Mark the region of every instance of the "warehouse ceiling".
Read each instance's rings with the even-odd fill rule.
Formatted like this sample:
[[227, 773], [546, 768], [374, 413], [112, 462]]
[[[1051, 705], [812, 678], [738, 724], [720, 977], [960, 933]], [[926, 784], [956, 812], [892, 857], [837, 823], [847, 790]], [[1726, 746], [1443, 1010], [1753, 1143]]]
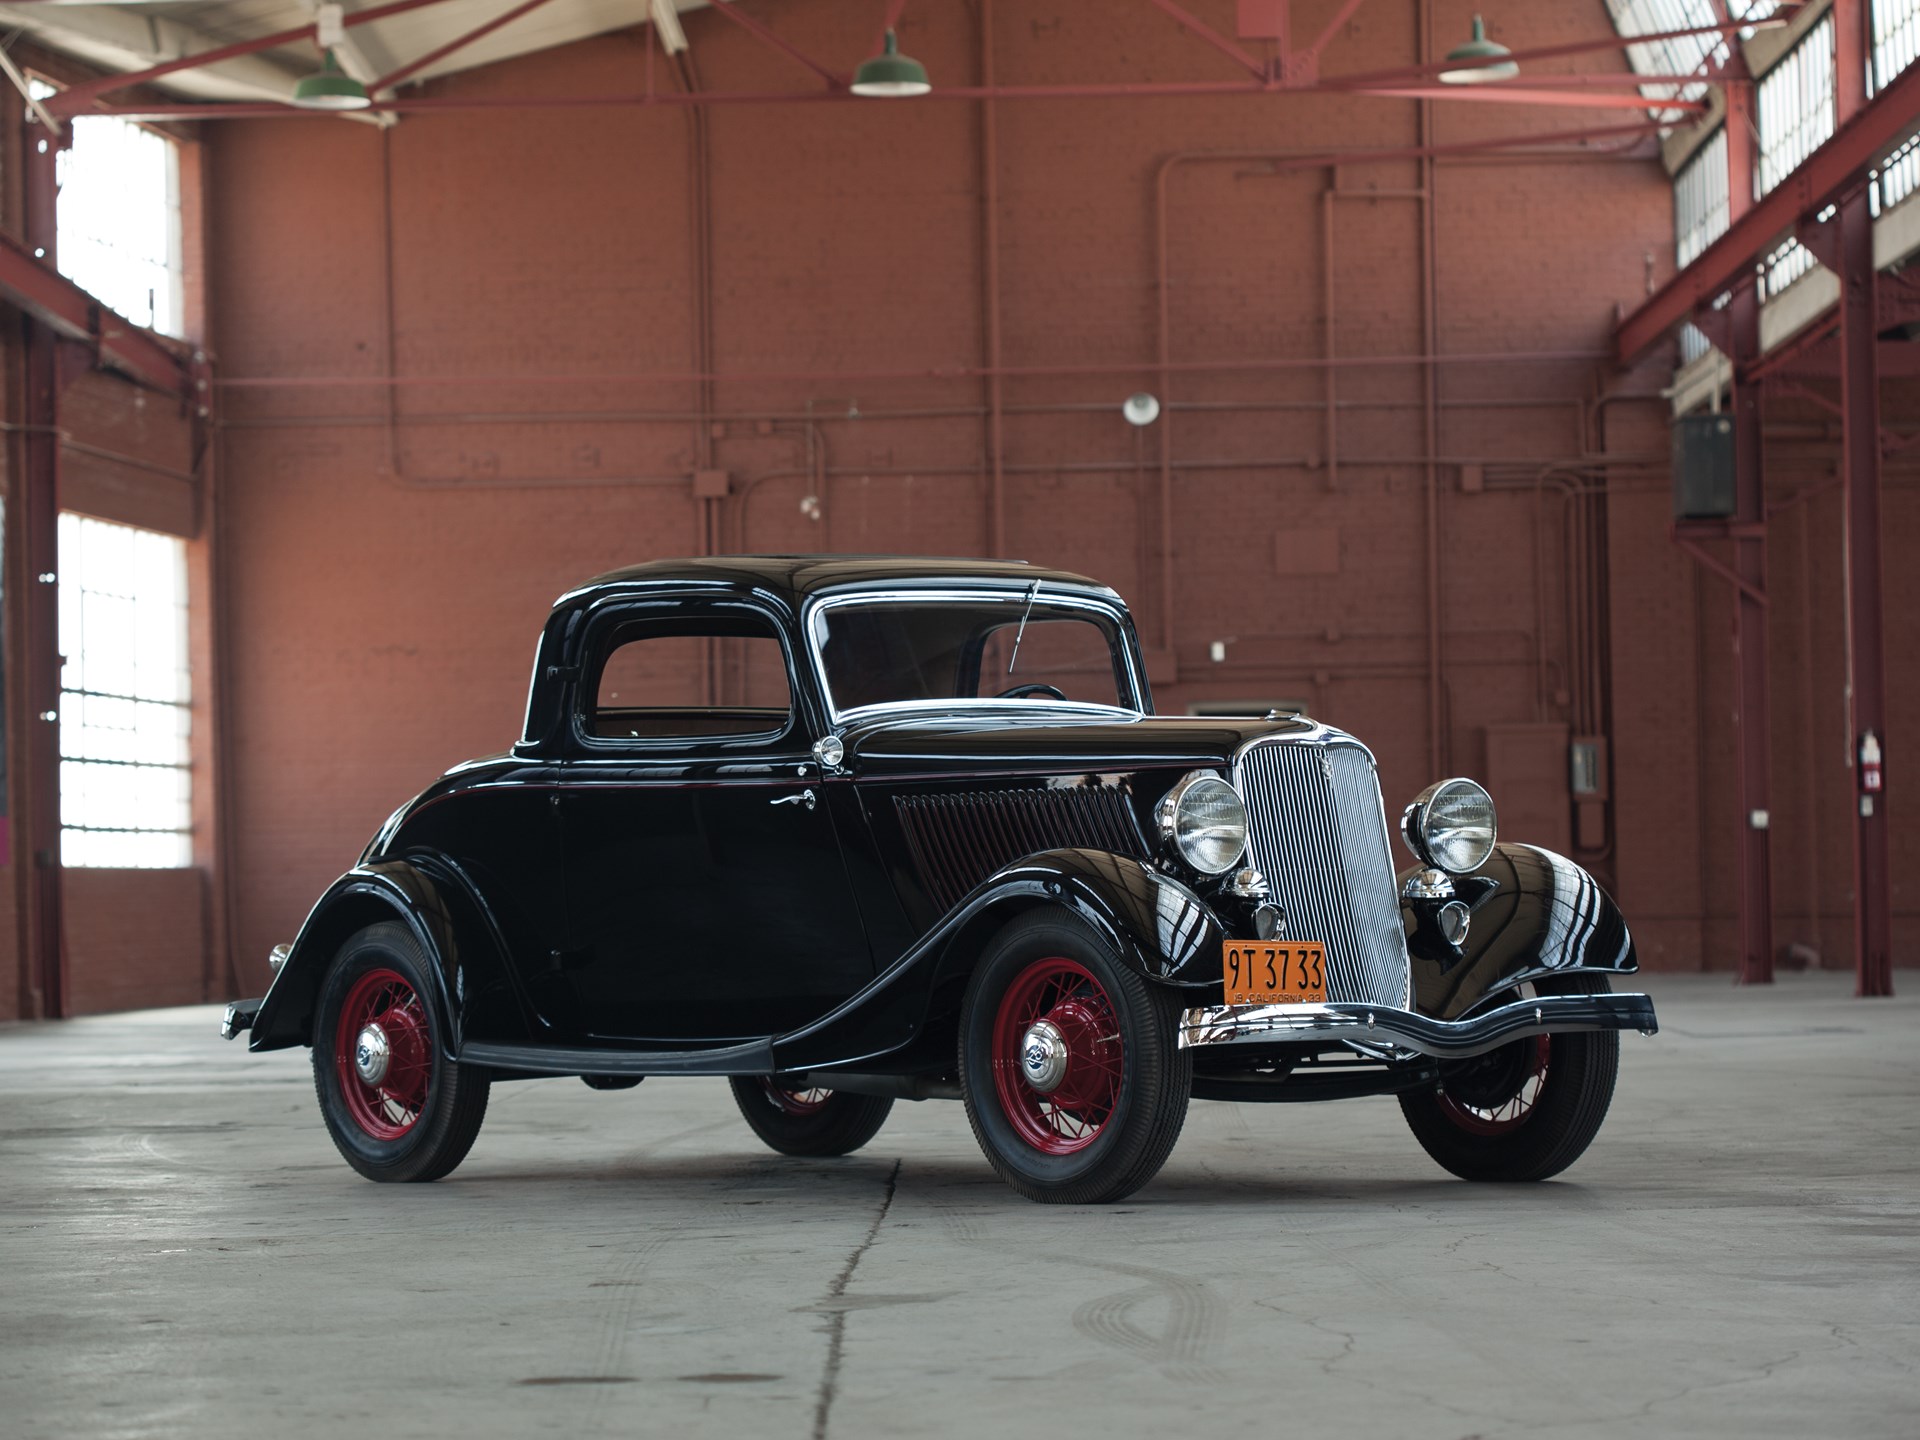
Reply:
[[[390, 3], [352, 0], [342, 6], [351, 24], [335, 54], [344, 69], [370, 88], [382, 77], [408, 70], [407, 83], [435, 78], [643, 23], [655, 5], [679, 13], [704, 7], [706, 0], [548, 0], [531, 6], [508, 1], [428, 4], [353, 25], [352, 17], [362, 11], [394, 9]], [[170, 3], [80, 4], [59, 0], [0, 4], [0, 33], [27, 39], [112, 73], [126, 73], [314, 24], [320, 0], [174, 0]], [[157, 88], [182, 98], [233, 101], [286, 100], [298, 80], [314, 70], [318, 51], [309, 37], [278, 47], [179, 71], [154, 82]], [[434, 60], [433, 53], [488, 22], [520, 9], [526, 10], [498, 29]]]
[[[378, 100], [392, 100], [397, 88], [648, 22], [669, 50], [686, 48], [678, 14], [706, 7], [708, 0], [345, 0], [139, 0], [135, 3], [72, 3], [68, 0], [0, 0], [0, 45], [24, 38], [114, 75], [145, 76], [152, 88], [180, 102], [288, 102], [301, 78], [313, 75], [324, 43], [342, 69]], [[1635, 42], [1623, 47], [1654, 115], [1668, 122], [1706, 108], [1706, 83], [1729, 56], [1729, 31], [1751, 40], [1754, 24], [1782, 26], [1796, 11], [1809, 21], [1820, 6], [1779, 0], [1591, 0], [1596, 25]], [[1531, 63], [1610, 48], [1604, 41], [1514, 54], [1529, 62], [1517, 79], [1510, 64], [1498, 84], [1453, 85], [1430, 92], [1442, 98], [1570, 104], [1592, 108], [1634, 108], [1634, 97], [1596, 93], [1605, 77], [1556, 75]], [[1318, 71], [1320, 52], [1363, 2], [1342, 0], [1299, 77], [1276, 61], [1261, 62], [1176, 0], [1145, 0], [1191, 37], [1251, 72], [1236, 83], [1247, 90], [1341, 82]], [[845, 90], [846, 80], [794, 50], [765, 23], [732, 6], [727, 16]], [[1237, 11], [1241, 43], [1285, 32], [1262, 28], [1269, 10], [1244, 6]], [[76, 85], [68, 113], [82, 113], [112, 86]], [[1435, 64], [1400, 77], [1431, 84]], [[1429, 93], [1387, 86], [1371, 93], [1405, 96]], [[392, 123], [391, 106], [383, 106], [371, 119]], [[1580, 95], [1545, 93], [1572, 84]], [[903, 0], [891, 0], [888, 16], [898, 15]]]

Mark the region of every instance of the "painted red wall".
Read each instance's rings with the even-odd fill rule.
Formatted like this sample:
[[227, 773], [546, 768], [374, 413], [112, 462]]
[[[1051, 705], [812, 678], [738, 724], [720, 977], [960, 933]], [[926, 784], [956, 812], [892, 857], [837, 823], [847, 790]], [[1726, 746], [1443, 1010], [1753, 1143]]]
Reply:
[[[731, 473], [720, 542], [727, 549], [984, 553], [991, 533], [985, 379], [986, 328], [981, 107], [936, 98], [921, 103], [713, 108], [701, 150], [681, 109], [411, 115], [393, 128], [299, 119], [208, 126], [211, 295], [221, 375], [237, 939], [244, 988], [389, 811], [446, 765], [512, 741], [544, 608], [569, 583], [620, 563], [693, 551], [703, 534], [688, 475], [705, 463]], [[1610, 600], [1596, 606], [1610, 678], [1615, 807], [1590, 862], [1614, 883], [1653, 967], [1726, 967], [1734, 956], [1726, 598], [1667, 542], [1666, 412], [1646, 399], [1589, 407], [1600, 386], [1651, 396], [1667, 370], [1619, 376], [1591, 360], [1444, 362], [1430, 447], [1418, 364], [1336, 371], [1338, 465], [1328, 465], [1327, 376], [1317, 357], [1416, 356], [1425, 346], [1422, 167], [1407, 160], [1342, 164], [1333, 202], [1328, 168], [1289, 169], [1283, 150], [1405, 148], [1420, 139], [1417, 107], [1403, 100], [1277, 97], [1001, 103], [996, 114], [1000, 305], [1006, 366], [1127, 371], [1013, 376], [1004, 381], [1006, 552], [1103, 576], [1134, 601], [1158, 646], [1158, 431], [1136, 436], [1116, 408], [1130, 390], [1160, 390], [1175, 463], [1173, 674], [1160, 705], [1299, 699], [1374, 745], [1391, 806], [1433, 778], [1426, 669], [1428, 464], [1434, 478], [1444, 679], [1438, 769], [1482, 771], [1489, 726], [1579, 724], [1569, 611], [1598, 594], [1598, 576], [1568, 584], [1568, 484], [1605, 487], [1605, 502], [1578, 501]], [[1442, 356], [1602, 352], [1615, 317], [1671, 268], [1670, 190], [1657, 158], [1611, 156], [1585, 151], [1434, 166], [1435, 347]], [[1838, 769], [1838, 537], [1830, 494], [1776, 532], [1777, 617], [1807, 601], [1775, 634], [1780, 939], [1809, 938], [1831, 965], [1849, 965], [1846, 773]], [[1002, 1], [993, 53], [1000, 84], [1224, 77], [1223, 62], [1150, 9], [1091, 0]], [[634, 31], [453, 78], [426, 93], [474, 97], [634, 90], [646, 51]], [[805, 73], [711, 14], [686, 17], [702, 83], [726, 91], [803, 86]], [[697, 386], [592, 376], [686, 375], [699, 353], [689, 175], [703, 163], [711, 185], [711, 426], [693, 423]], [[948, 85], [979, 77], [975, 6], [909, 6], [900, 42]], [[872, 16], [854, 6], [751, 4], [807, 51], [848, 63], [871, 45]], [[1327, 54], [1330, 70], [1412, 62], [1415, 6], [1367, 5]], [[1437, 140], [1630, 121], [1634, 114], [1442, 104]], [[1167, 171], [1170, 355], [1217, 369], [1157, 375], [1156, 174], [1170, 156], [1272, 155], [1184, 161]], [[1603, 34], [1603, 6], [1526, 6], [1527, 45]], [[1888, 554], [1919, 538], [1910, 480], [1891, 483]], [[1917, 667], [1894, 653], [1895, 715], [1910, 713]], [[1888, 617], [1913, 613], [1912, 577], [1891, 565]], [[1904, 953], [1913, 953], [1920, 900], [1897, 894]], [[1896, 832], [1895, 876], [1920, 861], [1911, 824]], [[1466, 34], [1470, 6], [1440, 4], [1436, 32]], [[1194, 2], [1225, 30], [1232, 6]]]

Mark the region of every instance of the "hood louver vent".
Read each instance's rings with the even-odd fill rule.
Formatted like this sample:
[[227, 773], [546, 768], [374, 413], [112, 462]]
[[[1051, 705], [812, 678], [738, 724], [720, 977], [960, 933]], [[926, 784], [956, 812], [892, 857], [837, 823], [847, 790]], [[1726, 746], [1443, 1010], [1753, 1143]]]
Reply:
[[1000, 868], [1032, 853], [1061, 848], [1090, 848], [1146, 859], [1148, 852], [1126, 792], [1114, 787], [1080, 787], [1069, 789], [1045, 788], [896, 797], [895, 807], [915, 864], [930, 894], [943, 912], [952, 909], [966, 894]]

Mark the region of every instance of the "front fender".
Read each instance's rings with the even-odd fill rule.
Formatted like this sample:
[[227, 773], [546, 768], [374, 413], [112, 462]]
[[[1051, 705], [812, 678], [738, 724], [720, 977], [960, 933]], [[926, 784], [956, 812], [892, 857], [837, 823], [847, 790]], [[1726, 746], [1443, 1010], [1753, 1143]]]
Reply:
[[359, 865], [338, 879], [315, 904], [301, 928], [250, 1029], [249, 1049], [263, 1051], [311, 1042], [315, 1010], [326, 971], [342, 945], [365, 926], [390, 921], [404, 924], [427, 957], [435, 991], [428, 998], [456, 1054], [477, 1016], [492, 1019], [482, 1028], [510, 1035], [525, 1028], [497, 936], [483, 907], [459, 873], [423, 857]]
[[1618, 907], [1587, 871], [1567, 858], [1535, 846], [1501, 843], [1481, 870], [1456, 882], [1458, 897], [1472, 905], [1471, 926], [1462, 947], [1448, 946], [1424, 912], [1433, 902], [1401, 900], [1408, 924], [1415, 1007], [1420, 1013], [1447, 1020], [1456, 1019], [1489, 996], [1530, 980], [1566, 973], [1623, 974], [1639, 969], [1631, 935]]
[[1157, 983], [1183, 987], [1217, 985], [1224, 928], [1209, 907], [1186, 886], [1133, 858], [1095, 850], [1073, 849], [1041, 852], [1007, 866], [987, 879], [871, 985], [819, 1021], [774, 1041], [775, 1058], [781, 1071], [853, 1064], [907, 1048], [920, 1037], [932, 1014], [957, 1012], [959, 996], [982, 950], [993, 934], [1025, 910], [1051, 905], [1063, 907], [1087, 924], [1128, 967]]

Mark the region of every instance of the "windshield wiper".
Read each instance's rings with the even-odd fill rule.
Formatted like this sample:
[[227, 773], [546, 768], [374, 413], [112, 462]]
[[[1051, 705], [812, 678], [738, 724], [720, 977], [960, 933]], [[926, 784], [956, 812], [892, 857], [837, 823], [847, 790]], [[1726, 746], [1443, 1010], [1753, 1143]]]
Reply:
[[1025, 605], [1010, 657], [1007, 675], [1013, 675], [1020, 644], [1023, 637], [1025, 628], [1039, 590], [1041, 581], [1035, 580], [1029, 588]]

